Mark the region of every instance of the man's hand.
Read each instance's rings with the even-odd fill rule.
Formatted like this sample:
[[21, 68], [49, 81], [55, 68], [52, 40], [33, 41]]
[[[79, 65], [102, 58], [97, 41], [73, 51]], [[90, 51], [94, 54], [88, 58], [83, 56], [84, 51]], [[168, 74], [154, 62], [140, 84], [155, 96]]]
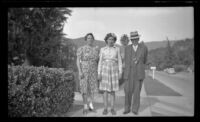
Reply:
[[99, 73], [98, 76], [98, 80], [100, 80], [101, 82], [102, 78], [102, 77]]
[[120, 73], [119, 76], [119, 81], [122, 77], [122, 73]]
[[124, 82], [127, 82], [128, 80], [129, 79], [124, 79]]

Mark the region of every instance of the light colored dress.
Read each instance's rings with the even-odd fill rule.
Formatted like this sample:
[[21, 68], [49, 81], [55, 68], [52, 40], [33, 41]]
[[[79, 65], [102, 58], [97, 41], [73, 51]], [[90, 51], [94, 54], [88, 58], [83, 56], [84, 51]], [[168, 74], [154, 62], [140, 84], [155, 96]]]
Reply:
[[101, 48], [99, 56], [100, 56], [98, 67], [98, 74], [102, 76], [102, 79], [99, 86], [99, 90], [111, 92], [112, 91], [118, 91], [119, 89], [119, 74], [123, 73], [122, 72], [122, 62], [121, 58], [120, 51], [119, 47], [114, 46], [112, 47], [106, 46], [102, 48]]
[[125, 55], [125, 50], [126, 46], [122, 46], [124, 45], [120, 46], [120, 53], [122, 61], [122, 68], [124, 71], [125, 65], [124, 61]]
[[122, 60], [122, 77], [119, 81], [119, 85], [120, 85], [122, 89], [124, 87], [122, 85], [124, 84], [124, 80], [123, 75], [124, 77], [125, 63], [124, 59], [125, 57], [125, 50], [126, 46], [122, 45], [121, 47], [120, 45], [120, 52]]
[[94, 93], [98, 91], [98, 84], [97, 79], [98, 75], [97, 74], [98, 60], [99, 56], [99, 52], [97, 47], [91, 47], [87, 45], [80, 47], [77, 51], [77, 56], [80, 57], [80, 67], [82, 71], [84, 77], [81, 79], [80, 80], [80, 92], [88, 95], [92, 95]]

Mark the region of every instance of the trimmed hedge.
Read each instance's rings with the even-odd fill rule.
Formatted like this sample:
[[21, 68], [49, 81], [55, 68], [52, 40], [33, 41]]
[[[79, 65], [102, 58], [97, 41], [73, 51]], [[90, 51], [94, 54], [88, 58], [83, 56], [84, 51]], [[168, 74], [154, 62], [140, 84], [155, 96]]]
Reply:
[[75, 87], [74, 76], [72, 71], [65, 71], [62, 69], [42, 67], [24, 66], [8, 66], [8, 116], [11, 117], [46, 117], [54, 115], [58, 115], [67, 112], [71, 106], [74, 100], [74, 95]]

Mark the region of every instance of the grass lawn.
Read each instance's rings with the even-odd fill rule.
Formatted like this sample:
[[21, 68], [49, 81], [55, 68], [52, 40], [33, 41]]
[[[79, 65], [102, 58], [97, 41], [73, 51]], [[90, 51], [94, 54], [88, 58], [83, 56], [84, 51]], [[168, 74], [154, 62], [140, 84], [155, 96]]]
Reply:
[[154, 96], [182, 96], [181, 94], [175, 91], [162, 83], [155, 79], [153, 81], [152, 77], [148, 76], [147, 75], [144, 81], [144, 87], [146, 91], [147, 95]]

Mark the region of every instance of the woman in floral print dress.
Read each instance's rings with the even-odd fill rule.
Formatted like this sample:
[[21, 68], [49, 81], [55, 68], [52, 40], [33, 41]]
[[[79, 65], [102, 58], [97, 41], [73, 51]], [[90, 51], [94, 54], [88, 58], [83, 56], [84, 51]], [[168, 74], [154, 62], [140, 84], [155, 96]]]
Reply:
[[[95, 111], [93, 105], [94, 92], [98, 92], [97, 76], [98, 78], [97, 72], [99, 53], [98, 48], [93, 46], [94, 38], [94, 37], [92, 33], [88, 33], [85, 37], [85, 41], [87, 41], [87, 44], [81, 47], [77, 50], [77, 64], [79, 73], [80, 87], [80, 91], [82, 95], [84, 105], [83, 114], [87, 114], [88, 110]], [[88, 98], [90, 98], [90, 100], [88, 103]]]

